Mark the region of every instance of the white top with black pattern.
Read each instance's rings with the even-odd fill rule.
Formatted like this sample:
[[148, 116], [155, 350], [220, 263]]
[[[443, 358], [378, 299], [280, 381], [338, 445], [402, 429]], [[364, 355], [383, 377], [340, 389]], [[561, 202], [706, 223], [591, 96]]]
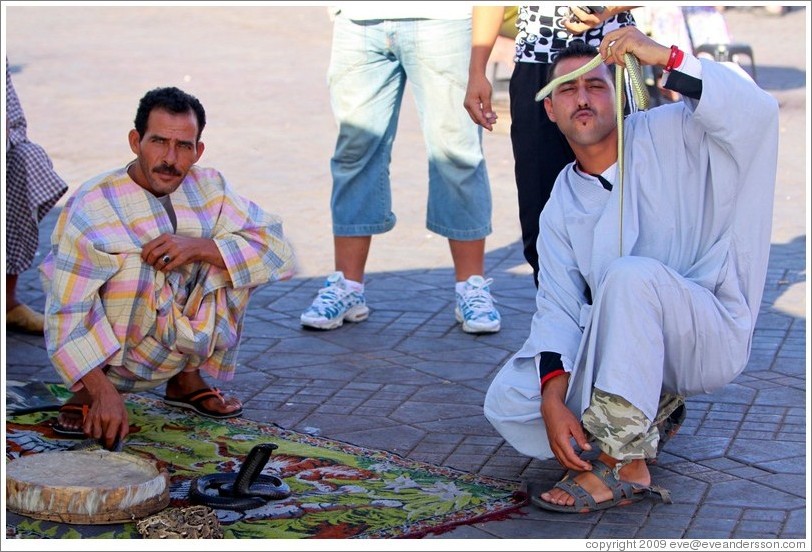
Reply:
[[545, 4], [539, 5], [524, 5], [519, 7], [517, 19], [516, 53], [514, 57], [514, 62], [535, 63], [551, 63], [557, 53], [565, 48], [570, 42], [579, 40], [598, 47], [605, 33], [629, 25], [635, 24], [632, 14], [628, 11], [617, 14], [606, 20], [603, 24], [580, 35], [571, 35], [564, 25], [564, 21], [569, 15], [569, 7]]

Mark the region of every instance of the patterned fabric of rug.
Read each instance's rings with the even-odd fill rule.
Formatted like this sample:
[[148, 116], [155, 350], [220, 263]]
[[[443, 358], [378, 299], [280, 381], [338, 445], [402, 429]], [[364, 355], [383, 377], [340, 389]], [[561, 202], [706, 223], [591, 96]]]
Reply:
[[[433, 532], [442, 532], [458, 525], [507, 517], [524, 503], [518, 483], [499, 480], [404, 458], [386, 451], [374, 450], [242, 419], [214, 420], [166, 406], [161, 401], [130, 394], [126, 400], [130, 417], [130, 431], [123, 451], [147, 458], [170, 472], [170, 507], [189, 506], [188, 493], [192, 479], [206, 474], [237, 472], [249, 451], [260, 442], [278, 445], [261, 473], [280, 477], [291, 487], [292, 496], [243, 512], [219, 509], [216, 513], [226, 538], [417, 538]], [[57, 415], [54, 411], [6, 413], [6, 456], [10, 460], [23, 455], [67, 449], [78, 442], [57, 436], [50, 427]], [[111, 525], [72, 525], [34, 519], [7, 512], [7, 538], [141, 538], [134, 523]], [[48, 387], [57, 397], [64, 398], [64, 388], [54, 383]]]

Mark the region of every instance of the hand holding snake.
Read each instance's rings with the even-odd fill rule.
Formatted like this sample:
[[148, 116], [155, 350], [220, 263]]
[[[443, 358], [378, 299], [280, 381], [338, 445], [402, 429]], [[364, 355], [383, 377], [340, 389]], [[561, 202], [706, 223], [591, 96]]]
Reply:
[[[601, 63], [614, 64], [629, 71], [633, 90], [639, 100], [645, 96], [645, 89], [640, 72], [640, 65], [659, 65], [663, 67], [668, 63], [670, 48], [657, 43], [633, 26], [628, 26], [607, 33], [599, 46], [599, 55], [594, 58], [587, 64], [573, 72], [559, 77], [549, 82], [535, 97], [536, 101], [541, 101], [562, 83], [573, 80], [597, 67]], [[621, 76], [623, 71], [618, 71]]]
[[607, 33], [599, 46], [599, 50], [604, 61], [609, 64], [614, 63], [626, 68], [626, 54], [630, 54], [639, 61], [640, 65], [659, 65], [663, 67], [667, 65], [670, 54], [670, 48], [659, 44], [643, 33], [637, 27], [628, 26]]

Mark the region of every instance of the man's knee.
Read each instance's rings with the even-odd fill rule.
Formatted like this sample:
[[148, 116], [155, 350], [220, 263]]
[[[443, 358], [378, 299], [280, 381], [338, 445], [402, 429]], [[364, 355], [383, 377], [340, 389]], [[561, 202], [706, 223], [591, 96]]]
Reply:
[[501, 379], [497, 378], [489, 388], [485, 398], [484, 407], [485, 416], [497, 432], [516, 450], [522, 454], [540, 459], [547, 459], [553, 457], [546, 434], [540, 411], [540, 398], [538, 392], [532, 392], [531, 387], [523, 388], [511, 384], [509, 379]]
[[604, 285], [611, 285], [621, 284], [628, 286], [646, 285], [656, 280], [666, 265], [661, 262], [651, 258], [635, 256], [624, 256], [616, 259], [609, 264], [603, 278]]
[[500, 421], [510, 419], [517, 419], [526, 420], [540, 415], [539, 402], [540, 398], [537, 390], [517, 386], [515, 381], [500, 372], [490, 385], [486, 393], [483, 409], [486, 417], [494, 426]]
[[661, 282], [665, 267], [661, 262], [645, 257], [625, 256], [612, 261], [607, 268], [600, 285], [600, 294], [610, 299], [614, 297], [633, 297], [638, 300], [650, 296], [655, 297], [659, 282]]
[[502, 418], [506, 415], [502, 407], [505, 403], [504, 399], [505, 387], [497, 384], [497, 380], [494, 380], [487, 390], [483, 405], [483, 411], [486, 418], [492, 425], [497, 420]]

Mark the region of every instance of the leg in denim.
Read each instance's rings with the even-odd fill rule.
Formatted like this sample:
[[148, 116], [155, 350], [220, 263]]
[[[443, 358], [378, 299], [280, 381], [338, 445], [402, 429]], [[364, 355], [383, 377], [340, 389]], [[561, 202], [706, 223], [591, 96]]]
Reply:
[[328, 75], [332, 107], [339, 129], [335, 152], [331, 162], [333, 185], [331, 204], [334, 234], [338, 236], [366, 236], [390, 231], [396, 220], [392, 212], [389, 167], [406, 77], [403, 67], [391, 49], [395, 21], [374, 21], [354, 22], [338, 15], [335, 21], [331, 58]]
[[471, 121], [464, 109], [459, 109], [464, 100], [470, 55], [471, 27], [470, 20], [412, 20], [401, 22], [399, 37], [399, 54], [412, 87], [428, 153], [429, 163], [429, 190], [426, 225], [428, 229], [445, 237], [457, 240], [479, 240], [491, 233], [491, 199], [489, 182], [481, 145], [481, 129]]

